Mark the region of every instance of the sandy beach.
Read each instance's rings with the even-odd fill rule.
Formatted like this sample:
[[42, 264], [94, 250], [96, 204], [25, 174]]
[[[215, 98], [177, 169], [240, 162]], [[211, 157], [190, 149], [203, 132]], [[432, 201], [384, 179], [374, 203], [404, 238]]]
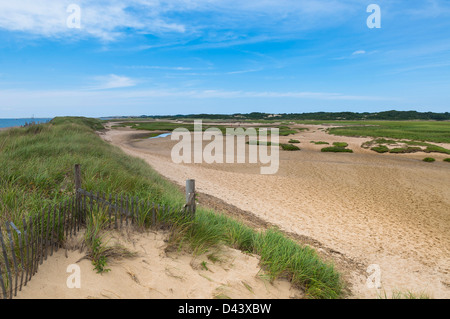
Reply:
[[[370, 139], [333, 136], [323, 132], [324, 127], [310, 125], [308, 131], [280, 138], [280, 142], [286, 142], [291, 138], [300, 140], [301, 152], [280, 151], [280, 167], [278, 173], [273, 175], [261, 175], [257, 164], [173, 164], [170, 155], [171, 148], [177, 143], [168, 137], [152, 139], [138, 139], [140, 133], [126, 128], [108, 130], [101, 135], [104, 139], [124, 150], [128, 154], [143, 159], [162, 175], [182, 186], [187, 178], [196, 179], [197, 191], [230, 204], [258, 219], [305, 240], [334, 262], [343, 273], [354, 298], [373, 298], [384, 292], [405, 291], [425, 293], [434, 298], [450, 298], [450, 165], [442, 161], [444, 154], [433, 154], [437, 161], [431, 165], [420, 161], [426, 154], [380, 154], [360, 148], [361, 144]], [[315, 145], [309, 141], [347, 142], [354, 154], [320, 153], [321, 145]], [[380, 265], [382, 289], [367, 288], [367, 267], [372, 264]], [[202, 196], [198, 202], [202, 206]]]

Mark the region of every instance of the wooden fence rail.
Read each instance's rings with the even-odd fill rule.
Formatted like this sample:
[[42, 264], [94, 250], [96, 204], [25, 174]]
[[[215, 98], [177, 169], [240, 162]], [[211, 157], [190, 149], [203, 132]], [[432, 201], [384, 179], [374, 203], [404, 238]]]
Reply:
[[10, 299], [23, 289], [36, 273], [45, 260], [55, 252], [62, 248], [68, 249], [66, 244], [68, 239], [76, 235], [86, 224], [91, 216], [102, 214], [106, 220], [109, 228], [120, 229], [125, 225], [135, 225], [143, 227], [157, 226], [165, 217], [183, 214], [188, 218], [193, 218], [196, 210], [195, 199], [195, 180], [186, 180], [186, 204], [183, 208], [179, 209], [153, 203], [130, 196], [94, 193], [81, 189], [81, 167], [77, 164], [75, 168], [75, 196], [56, 205], [50, 206], [21, 220], [21, 225], [17, 225], [10, 221], [5, 222], [5, 228], [0, 224], [0, 243], [2, 252], [0, 256], [0, 279], [1, 293], [4, 299]]
[[5, 221], [4, 226], [0, 224], [0, 243], [2, 252], [0, 256], [0, 276], [1, 296], [5, 299], [10, 299], [25, 287], [46, 259], [62, 248], [68, 249], [66, 241], [76, 235], [86, 224], [88, 218], [94, 214], [104, 214], [109, 228], [119, 229], [128, 225], [135, 225], [145, 227], [156, 226], [164, 217], [182, 213], [191, 214], [186, 208], [177, 209], [153, 203], [134, 197], [121, 195], [115, 196], [97, 193], [95, 194], [79, 188], [74, 197], [57, 205], [47, 207], [41, 211], [22, 220], [21, 225], [17, 225], [10, 221]]

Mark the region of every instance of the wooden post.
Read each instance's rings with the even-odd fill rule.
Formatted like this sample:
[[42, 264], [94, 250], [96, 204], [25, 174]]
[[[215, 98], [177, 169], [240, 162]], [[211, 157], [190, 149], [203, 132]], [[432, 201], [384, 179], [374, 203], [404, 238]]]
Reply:
[[186, 181], [186, 206], [187, 210], [190, 214], [194, 215], [196, 210], [195, 195], [195, 180], [191, 179], [187, 180]]

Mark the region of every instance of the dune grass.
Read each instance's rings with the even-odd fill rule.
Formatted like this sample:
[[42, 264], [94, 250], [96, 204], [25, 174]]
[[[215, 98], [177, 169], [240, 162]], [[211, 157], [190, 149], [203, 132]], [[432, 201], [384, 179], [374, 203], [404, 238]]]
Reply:
[[405, 291], [396, 290], [392, 291], [391, 296], [389, 297], [387, 292], [383, 291], [382, 293], [378, 294], [378, 299], [431, 299], [431, 297], [427, 294], [423, 292], [418, 293], [410, 291]]
[[[7, 218], [20, 226], [22, 217], [41, 211], [43, 207], [57, 203], [74, 196], [73, 164], [81, 163], [83, 188], [88, 191], [137, 196], [141, 199], [174, 207], [181, 207], [185, 202], [184, 194], [173, 184], [164, 179], [142, 160], [128, 156], [119, 149], [103, 141], [93, 130], [103, 128], [101, 120], [78, 118], [56, 118], [49, 123], [23, 128], [12, 129], [0, 133], [0, 220], [3, 224]], [[339, 274], [331, 263], [322, 261], [313, 249], [296, 243], [277, 230], [257, 231], [229, 217], [204, 208], [199, 207], [194, 220], [175, 212], [170, 215], [162, 217], [160, 221], [172, 229], [170, 244], [179, 249], [188, 249], [197, 254], [206, 253], [221, 245], [227, 245], [260, 256], [262, 265], [272, 279], [283, 277], [288, 278], [294, 285], [303, 289], [309, 298], [338, 298], [342, 296], [343, 282]], [[98, 212], [87, 218], [85, 241], [89, 248], [95, 269], [100, 272], [108, 271], [107, 264], [107, 252], [111, 249], [104, 244], [104, 216]]]
[[295, 139], [291, 139], [287, 142], [290, 143], [295, 144], [299, 144], [300, 142], [300, 141]]
[[425, 162], [435, 162], [435, 159], [430, 157], [427, 157], [422, 160]]

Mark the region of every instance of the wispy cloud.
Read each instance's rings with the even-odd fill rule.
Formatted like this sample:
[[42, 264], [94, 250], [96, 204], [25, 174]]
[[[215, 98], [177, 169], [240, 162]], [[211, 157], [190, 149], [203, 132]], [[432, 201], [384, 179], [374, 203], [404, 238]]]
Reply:
[[396, 100], [396, 98], [388, 97], [348, 95], [340, 93], [295, 91], [286, 92], [266, 91], [234, 91], [226, 90], [204, 89], [181, 90], [177, 89], [137, 89], [104, 92], [103, 89], [127, 86], [128, 82], [121, 80], [105, 86], [90, 90], [8, 90], [0, 91], [0, 103], [3, 103], [2, 99], [17, 101], [50, 98], [63, 98], [70, 99], [71, 97], [84, 98], [100, 98], [108, 100], [115, 99], [122, 99], [159, 98], [190, 98], [201, 99], [214, 98], [225, 99], [248, 98], [264, 98], [283, 99], [287, 98], [300, 99], [327, 100], [369, 101]]
[[185, 26], [162, 17], [155, 3], [141, 0], [116, 0], [112, 1], [100, 0], [96, 1], [88, 0], [81, 2], [81, 29], [70, 29], [67, 25], [67, 20], [70, 15], [67, 11], [68, 6], [74, 2], [73, 0], [17, 0], [13, 1], [0, 1], [0, 29], [34, 35], [40, 37], [53, 38], [76, 37], [80, 38], [87, 36], [98, 38], [105, 41], [113, 41], [125, 34], [125, 30], [133, 30], [141, 33], [164, 34], [172, 32], [179, 33], [185, 32]]
[[354, 52], [353, 51], [352, 55], [361, 55], [366, 54], [366, 51], [364, 50], [358, 50]]
[[188, 71], [193, 69], [190, 67], [183, 67], [179, 66], [175, 67], [163, 66], [158, 66], [140, 65], [135, 65], [133, 66], [128, 66], [125, 68], [132, 69], [148, 69], [161, 70], [180, 71]]
[[103, 90], [120, 88], [131, 87], [135, 86], [137, 84], [136, 80], [130, 78], [125, 76], [121, 76], [113, 74], [109, 74], [111, 75], [103, 76], [98, 76], [94, 78], [95, 82], [97, 82], [95, 85], [87, 89], [94, 90]]
[[68, 29], [66, 22], [69, 15], [67, 8], [74, 0], [13, 0], [15, 1], [0, 1], [0, 29], [50, 38], [81, 38], [87, 36], [98, 38], [104, 41], [114, 41], [126, 34], [149, 34], [160, 36], [163, 41], [171, 41], [167, 35], [172, 33], [179, 37], [202, 38], [208, 43], [235, 44], [254, 40], [254, 36], [249, 36], [256, 28], [264, 30], [268, 37], [296, 34], [298, 31], [324, 27], [337, 24], [347, 19], [345, 13], [355, 12], [358, 8], [354, 1], [322, 0], [301, 0], [266, 1], [254, 0], [243, 1], [237, 0], [157, 0], [153, 1], [139, 0], [84, 0], [79, 2], [81, 9], [81, 30]]

